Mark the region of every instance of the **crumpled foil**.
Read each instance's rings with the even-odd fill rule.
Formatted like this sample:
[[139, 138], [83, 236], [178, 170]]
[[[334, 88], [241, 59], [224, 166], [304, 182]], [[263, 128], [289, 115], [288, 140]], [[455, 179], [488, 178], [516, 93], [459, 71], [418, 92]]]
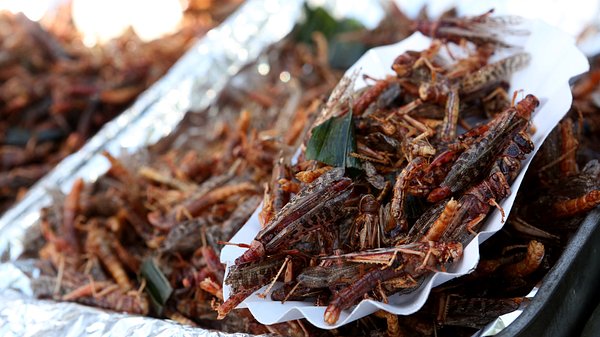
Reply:
[[37, 271], [33, 266], [32, 261], [26, 260], [17, 262], [18, 266], [11, 263], [0, 264], [0, 289], [4, 289], [0, 295], [0, 336], [138, 336], [151, 336], [216, 337], [248, 337], [249, 335], [240, 333], [234, 334], [212, 331], [181, 325], [173, 321], [111, 312], [74, 303], [34, 299], [32, 295], [32, 279], [35, 279]]
[[8, 337], [16, 336], [144, 336], [221, 337], [244, 337], [250, 335], [238, 333], [230, 334], [184, 326], [172, 321], [135, 316], [124, 314], [110, 313], [102, 310], [73, 303], [57, 303], [52, 301], [32, 299], [14, 291], [5, 291], [0, 302], [0, 335]]
[[21, 201], [0, 218], [0, 263], [0, 295], [0, 336], [7, 336], [87, 336], [91, 335], [130, 336], [162, 335], [169, 336], [250, 336], [246, 334], [228, 334], [183, 326], [164, 320], [115, 313], [71, 303], [60, 303], [32, 298], [31, 279], [35, 279], [37, 272], [33, 267], [27, 276], [23, 271], [22, 262], [17, 260], [25, 250], [29, 233], [38, 231], [37, 222], [42, 208], [49, 205], [52, 200], [50, 190], [69, 191], [75, 178], [80, 177], [92, 182], [107, 170], [109, 165], [103, 157], [102, 152], [107, 151], [114, 155], [134, 152], [156, 142], [172, 132], [190, 110], [200, 110], [212, 103], [229, 79], [246, 64], [256, 59], [262, 51], [288, 34], [301, 16], [303, 0], [248, 0], [221, 25], [210, 31], [189, 50], [169, 71], [166, 75], [140, 96], [133, 105], [114, 120], [104, 126], [81, 150], [65, 159], [33, 187]]

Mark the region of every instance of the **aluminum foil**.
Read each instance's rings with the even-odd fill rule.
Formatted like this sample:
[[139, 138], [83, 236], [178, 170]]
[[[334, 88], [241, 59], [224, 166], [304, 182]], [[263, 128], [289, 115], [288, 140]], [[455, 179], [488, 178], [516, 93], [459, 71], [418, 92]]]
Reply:
[[170, 336], [174, 335], [188, 337], [247, 337], [250, 335], [237, 333], [231, 334], [195, 328], [181, 325], [173, 321], [115, 313], [74, 303], [49, 301], [32, 298], [32, 279], [35, 279], [37, 270], [33, 266], [32, 260], [18, 261], [18, 266], [10, 263], [0, 264], [0, 287], [3, 291], [0, 296], [0, 336], [138, 336]]
[[216, 337], [235, 336], [244, 337], [249, 335], [240, 333], [230, 334], [184, 326], [172, 321], [121, 314], [112, 313], [74, 303], [58, 303], [51, 301], [32, 299], [14, 291], [5, 291], [0, 302], [0, 335], [8, 337], [13, 336], [140, 336], [149, 336]]
[[300, 17], [304, 0], [248, 0], [220, 26], [210, 31], [189, 50], [169, 71], [164, 77], [141, 95], [133, 105], [114, 120], [104, 126], [81, 150], [65, 159], [45, 177], [32, 187], [24, 199], [4, 214], [0, 220], [0, 263], [0, 300], [0, 336], [36, 335], [51, 336], [107, 335], [116, 336], [176, 335], [181, 336], [249, 336], [245, 334], [228, 334], [186, 327], [163, 320], [114, 313], [71, 303], [62, 303], [33, 299], [30, 278], [38, 272], [32, 268], [29, 275], [23, 274], [21, 261], [17, 261], [24, 251], [27, 244], [27, 234], [38, 231], [37, 223], [41, 209], [52, 202], [50, 190], [69, 191], [75, 178], [81, 177], [88, 181], [94, 181], [108, 169], [108, 164], [102, 155], [103, 150], [117, 156], [126, 153], [132, 153], [155, 143], [172, 132], [182, 120], [187, 111], [204, 109], [214, 100], [230, 78], [246, 64], [256, 59], [262, 51], [288, 34]]

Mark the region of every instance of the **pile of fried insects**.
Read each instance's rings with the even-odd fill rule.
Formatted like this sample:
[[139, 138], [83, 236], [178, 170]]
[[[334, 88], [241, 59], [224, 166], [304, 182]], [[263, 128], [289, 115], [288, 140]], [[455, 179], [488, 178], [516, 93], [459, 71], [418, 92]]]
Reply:
[[70, 2], [64, 2], [54, 11], [46, 15], [40, 22], [32, 21], [22, 14], [0, 12], [0, 149], [0, 214], [23, 196], [29, 187], [45, 174], [66, 156], [76, 151], [105, 124], [131, 104], [139, 94], [162, 76], [181, 56], [195, 40], [220, 22], [240, 4], [239, 0], [222, 1], [203, 5], [198, 0], [188, 2], [179, 32], [145, 43], [131, 30], [105, 44], [88, 47], [84, 44], [84, 37], [77, 31], [71, 16]]
[[[225, 282], [232, 287], [232, 295], [218, 310], [222, 317], [253, 292], [281, 277], [285, 284], [272, 292], [271, 299], [284, 301], [316, 298], [316, 304], [327, 306], [324, 316], [325, 323], [335, 324], [343, 310], [366, 298], [387, 302], [388, 296], [417, 288], [427, 275], [460, 258], [464, 246], [478, 233], [488, 213], [496, 207], [503, 213], [499, 203], [510, 194], [510, 185], [521, 169], [521, 162], [534, 148], [529, 136], [531, 116], [540, 102], [529, 93], [517, 102], [506, 93], [510, 75], [528, 65], [530, 55], [519, 52], [490, 63], [492, 55], [509, 46], [499, 38], [498, 32], [509, 34], [517, 31], [511, 25], [518, 19], [495, 18], [486, 13], [480, 16], [458, 19], [443, 19], [437, 22], [417, 22], [416, 28], [424, 34], [437, 37], [424, 51], [408, 51], [398, 56], [391, 66], [395, 73], [353, 94], [354, 81], [347, 78], [337, 87], [312, 130], [305, 147], [295, 165], [283, 157], [274, 170], [274, 180], [265, 197], [261, 214], [262, 228], [243, 255], [237, 258]], [[268, 296], [270, 286], [258, 296]]]

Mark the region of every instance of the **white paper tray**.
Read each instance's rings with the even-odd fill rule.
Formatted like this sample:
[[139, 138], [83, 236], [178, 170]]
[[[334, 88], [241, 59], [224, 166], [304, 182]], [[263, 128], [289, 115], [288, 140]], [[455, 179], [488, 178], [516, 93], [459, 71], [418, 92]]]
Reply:
[[[509, 213], [522, 180], [531, 160], [549, 133], [570, 108], [572, 99], [569, 83], [569, 79], [587, 70], [589, 66], [587, 59], [576, 47], [574, 39], [567, 34], [539, 20], [525, 22], [523, 28], [529, 30], [530, 34], [510, 42], [522, 46], [523, 50], [531, 54], [531, 61], [529, 66], [513, 75], [510, 91], [523, 90], [523, 94], [534, 94], [541, 102], [532, 119], [537, 131], [532, 137], [535, 147], [534, 152], [529, 155], [523, 164], [523, 168], [511, 187], [512, 194], [500, 204], [505, 213]], [[243, 302], [239, 307], [247, 307], [258, 321], [264, 324], [272, 324], [296, 319], [305, 318], [315, 326], [325, 329], [333, 329], [366, 316], [378, 310], [383, 310], [400, 315], [407, 315], [415, 312], [423, 306], [432, 288], [449, 280], [468, 273], [475, 268], [479, 259], [479, 245], [500, 229], [503, 225], [500, 212], [496, 209], [487, 219], [480, 232], [464, 249], [463, 258], [445, 272], [440, 272], [428, 277], [416, 291], [407, 294], [390, 296], [388, 304], [370, 300], [364, 300], [349, 310], [343, 311], [335, 325], [326, 324], [323, 318], [325, 307], [318, 307], [309, 302], [289, 301], [285, 303], [260, 298], [256, 295], [264, 289], [259, 290]], [[375, 48], [367, 52], [345, 75], [351, 74], [358, 68], [359, 75], [366, 74], [372, 77], [381, 78], [388, 74], [392, 74], [391, 65], [397, 56], [407, 50], [423, 50], [429, 46], [431, 40], [418, 32], [410, 37], [394, 45]], [[230, 241], [237, 243], [250, 243], [260, 229], [256, 212], [248, 222]], [[220, 260], [229, 266], [246, 250], [232, 246], [226, 246], [222, 251]], [[367, 84], [363, 81], [358, 79], [355, 89], [361, 88]], [[229, 298], [230, 288], [224, 284], [224, 297]]]

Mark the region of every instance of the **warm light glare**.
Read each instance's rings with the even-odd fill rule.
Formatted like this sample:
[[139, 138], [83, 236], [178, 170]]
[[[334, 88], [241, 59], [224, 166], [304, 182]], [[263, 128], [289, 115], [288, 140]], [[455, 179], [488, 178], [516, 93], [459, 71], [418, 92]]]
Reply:
[[130, 26], [142, 40], [149, 41], [173, 32], [177, 29], [182, 17], [182, 10], [181, 3], [177, 0], [144, 1], [140, 0], [105, 0], [101, 1], [87, 0], [73, 0], [72, 13], [75, 24], [84, 36], [84, 43], [89, 46], [107, 41], [120, 35]]
[[142, 40], [149, 41], [170, 33], [174, 33], [177, 29], [182, 18], [183, 9], [179, 0], [146, 1], [142, 0], [130, 0], [134, 8], [131, 9], [132, 19], [131, 24], [135, 32]]
[[84, 43], [88, 46], [90, 46], [107, 41], [120, 35], [127, 29], [127, 17], [124, 6], [128, 1], [112, 0], [97, 1], [89, 0], [73, 0], [72, 7], [72, 12], [73, 20], [77, 28], [84, 37]]
[[53, 7], [58, 0], [0, 0], [0, 9], [8, 10], [13, 13], [21, 12], [27, 16], [30, 20], [36, 21], [40, 20], [48, 8]]

